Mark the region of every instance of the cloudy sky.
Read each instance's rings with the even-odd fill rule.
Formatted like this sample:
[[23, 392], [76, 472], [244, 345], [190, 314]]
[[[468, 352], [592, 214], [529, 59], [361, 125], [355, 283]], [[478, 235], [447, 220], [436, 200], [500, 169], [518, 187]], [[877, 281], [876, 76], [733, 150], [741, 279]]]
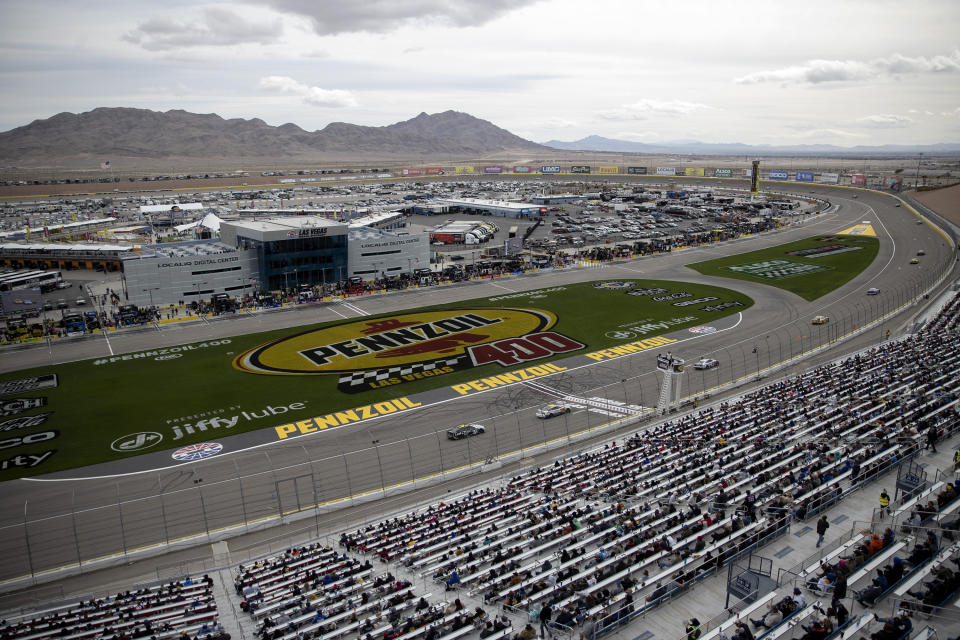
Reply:
[[36, 0], [1, 0], [0, 78], [3, 88], [0, 130], [7, 130], [63, 111], [82, 112], [100, 106], [176, 109], [246, 118], [258, 117], [276, 126], [290, 121], [310, 131], [336, 121], [378, 126], [449, 109], [471, 113], [534, 141], [573, 140], [591, 134], [647, 142], [694, 139], [707, 142], [864, 144], [960, 142], [960, 4], [954, 0], [709, 1], [693, 0], [252, 0], [237, 2]]

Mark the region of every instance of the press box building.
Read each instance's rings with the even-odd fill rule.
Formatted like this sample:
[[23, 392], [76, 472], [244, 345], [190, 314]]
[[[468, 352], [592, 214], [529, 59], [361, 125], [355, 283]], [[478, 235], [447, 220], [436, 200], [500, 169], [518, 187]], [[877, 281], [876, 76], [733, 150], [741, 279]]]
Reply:
[[221, 221], [219, 239], [144, 246], [139, 254], [123, 260], [124, 291], [128, 302], [138, 306], [175, 304], [181, 301], [207, 300], [219, 293], [237, 296], [256, 291], [275, 291], [303, 284], [319, 285], [358, 276], [369, 281], [384, 274], [393, 275], [429, 266], [429, 244], [426, 234], [405, 234], [311, 216], [297, 216], [254, 220]]

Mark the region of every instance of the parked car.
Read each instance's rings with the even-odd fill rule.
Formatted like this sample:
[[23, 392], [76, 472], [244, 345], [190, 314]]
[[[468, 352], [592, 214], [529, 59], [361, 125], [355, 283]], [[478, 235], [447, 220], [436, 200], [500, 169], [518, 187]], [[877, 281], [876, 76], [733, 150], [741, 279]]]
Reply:
[[817, 315], [812, 319], [811, 324], [816, 325], [820, 325], [825, 324], [829, 322], [829, 317], [822, 315]]
[[552, 403], [540, 408], [536, 413], [536, 417], [543, 419], [549, 418], [568, 413], [572, 410], [570, 407], [566, 405], [556, 403]]
[[86, 305], [86, 300], [82, 297], [78, 297], [75, 301], [76, 305], [81, 306]]
[[67, 309], [68, 305], [65, 299], [58, 299], [56, 305], [57, 309]]
[[447, 437], [451, 440], [457, 440], [479, 434], [485, 433], [485, 427], [479, 424], [471, 423], [469, 424], [462, 424], [454, 428], [447, 430]]
[[696, 370], [705, 370], [714, 368], [718, 366], [719, 364], [718, 360], [710, 358], [702, 358], [693, 365]]

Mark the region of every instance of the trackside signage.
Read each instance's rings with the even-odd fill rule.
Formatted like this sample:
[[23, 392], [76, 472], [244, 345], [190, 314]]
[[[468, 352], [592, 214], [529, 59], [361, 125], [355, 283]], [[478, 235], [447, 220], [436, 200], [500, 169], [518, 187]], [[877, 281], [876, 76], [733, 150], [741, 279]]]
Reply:
[[363, 405], [355, 408], [314, 417], [273, 427], [278, 439], [285, 439], [289, 437], [303, 435], [353, 423], [360, 422], [387, 415], [406, 411], [421, 406], [422, 403], [412, 401], [405, 396], [391, 400], [377, 403], [370, 405]]

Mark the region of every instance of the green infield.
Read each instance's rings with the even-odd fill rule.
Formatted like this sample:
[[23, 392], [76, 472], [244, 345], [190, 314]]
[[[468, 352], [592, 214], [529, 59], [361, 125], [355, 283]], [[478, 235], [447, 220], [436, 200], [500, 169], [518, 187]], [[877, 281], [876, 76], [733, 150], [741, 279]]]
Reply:
[[454, 391], [481, 377], [527, 370], [541, 376], [557, 369], [550, 362], [708, 322], [744, 310], [754, 303], [749, 297], [729, 289], [690, 283], [642, 280], [608, 281], [569, 285], [327, 323], [55, 365], [0, 376], [0, 401], [3, 407], [0, 476], [2, 480], [92, 464], [133, 455], [203, 443], [219, 437], [266, 428], [283, 436], [283, 428], [305, 430], [306, 419], [338, 411], [339, 421], [328, 415], [330, 426], [412, 408], [411, 394], [446, 386]]
[[816, 299], [848, 282], [870, 265], [876, 256], [879, 248], [879, 241], [873, 237], [841, 235], [817, 236], [770, 248], [686, 265], [705, 275], [733, 278], [766, 284], [792, 292], [809, 301]]

